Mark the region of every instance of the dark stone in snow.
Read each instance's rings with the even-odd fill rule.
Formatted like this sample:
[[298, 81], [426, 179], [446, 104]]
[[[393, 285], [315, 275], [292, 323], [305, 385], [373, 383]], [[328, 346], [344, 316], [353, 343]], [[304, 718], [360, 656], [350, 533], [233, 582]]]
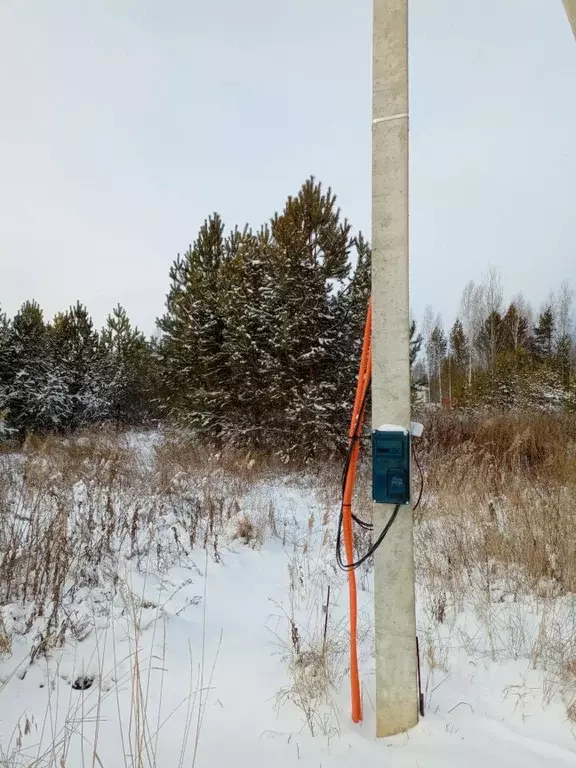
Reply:
[[92, 685], [94, 681], [94, 677], [90, 676], [80, 675], [72, 684], [72, 689], [77, 690], [83, 691], [89, 689]]

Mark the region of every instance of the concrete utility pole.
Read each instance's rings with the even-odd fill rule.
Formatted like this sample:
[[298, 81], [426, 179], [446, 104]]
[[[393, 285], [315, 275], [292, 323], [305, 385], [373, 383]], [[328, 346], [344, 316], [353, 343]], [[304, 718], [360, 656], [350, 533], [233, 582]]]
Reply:
[[[410, 429], [409, 306], [408, 213], [408, 0], [374, 0], [373, 59], [373, 99], [372, 244], [373, 358], [372, 397], [373, 429], [385, 424], [394, 424]], [[377, 715], [377, 737], [389, 736], [409, 729], [418, 722], [417, 672], [412, 511], [404, 506], [375, 556], [376, 711]], [[393, 506], [374, 503], [375, 538], [380, 533], [393, 510]]]
[[563, 0], [567, 15], [571, 24], [572, 28], [575, 37], [576, 39], [576, 0]]
[[[387, 423], [410, 428], [409, 304], [408, 149], [408, 0], [374, 0], [373, 66], [372, 269], [373, 330], [372, 335], [372, 405], [374, 430]], [[390, 736], [409, 729], [418, 722], [418, 709], [412, 512], [404, 507], [375, 556], [376, 702], [377, 737]], [[375, 536], [379, 535], [392, 512], [392, 506], [374, 503]], [[576, 37], [576, 0], [563, 0], [568, 17]]]

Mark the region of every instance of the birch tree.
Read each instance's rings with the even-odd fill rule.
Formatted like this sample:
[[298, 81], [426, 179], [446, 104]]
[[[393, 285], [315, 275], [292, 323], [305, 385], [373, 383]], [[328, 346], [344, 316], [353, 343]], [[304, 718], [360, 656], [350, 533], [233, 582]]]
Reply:
[[484, 286], [475, 284], [472, 280], [465, 286], [460, 303], [460, 314], [465, 335], [468, 341], [468, 355], [467, 372], [468, 386], [471, 387], [475, 351], [477, 343], [485, 318]]

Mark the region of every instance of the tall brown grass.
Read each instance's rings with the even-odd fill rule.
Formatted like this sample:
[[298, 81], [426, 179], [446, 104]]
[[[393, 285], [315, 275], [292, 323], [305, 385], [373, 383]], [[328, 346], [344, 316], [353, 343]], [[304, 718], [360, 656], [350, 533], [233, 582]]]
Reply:
[[[435, 562], [445, 562], [446, 578], [463, 570], [469, 574], [476, 566], [491, 563], [507, 570], [509, 580], [513, 571], [516, 591], [539, 590], [544, 584], [564, 593], [576, 591], [576, 562], [572, 555], [576, 541], [575, 513], [576, 507], [576, 418], [544, 415], [476, 417], [458, 418], [451, 414], [439, 414], [430, 419], [428, 434], [420, 454], [426, 473], [426, 494], [417, 518], [419, 536], [425, 540], [440, 524], [442, 535], [433, 538]], [[429, 546], [420, 550], [424, 559], [431, 550]]]
[[442, 410], [432, 410], [424, 413], [425, 430], [421, 447], [428, 459], [437, 460], [450, 456], [453, 451], [473, 453], [479, 462], [488, 460], [503, 471], [528, 472], [534, 477], [550, 476], [561, 479], [564, 473], [573, 480], [576, 456], [576, 414], [550, 412], [504, 413], [487, 411], [479, 413]]
[[[569, 717], [575, 714], [576, 680], [576, 623], [570, 620], [568, 602], [576, 591], [576, 420], [575, 414], [460, 414], [440, 411], [428, 415], [425, 437], [418, 449], [426, 480], [423, 503], [416, 514], [415, 537], [417, 575], [421, 599], [427, 602], [437, 623], [442, 625], [448, 614], [472, 607], [477, 616], [486, 618], [485, 631], [489, 636], [495, 629], [489, 618], [499, 611], [504, 626], [499, 627], [497, 643], [491, 636], [492, 648], [516, 658], [517, 648], [512, 647], [520, 634], [534, 664], [547, 672], [551, 687], [564, 693]], [[514, 607], [528, 600], [540, 621], [535, 631]]]
[[[23, 678], [28, 667], [67, 642], [85, 640], [95, 629], [95, 623], [74, 611], [76, 595], [84, 588], [99, 588], [106, 596], [97, 610], [108, 611], [111, 624], [118, 621], [115, 601], [128, 624], [121, 633], [130, 640], [130, 670], [110, 692], [95, 684], [97, 704], [69, 714], [61, 732], [55, 732], [45, 753], [30, 761], [22, 739], [0, 745], [0, 764], [13, 767], [68, 765], [67, 751], [79, 728], [84, 746], [84, 717], [88, 726], [96, 722], [96, 734], [89, 763], [99, 766], [100, 701], [123, 683], [131, 685], [130, 711], [118, 710], [118, 725], [123, 730], [124, 765], [156, 767], [157, 733], [163, 723], [150, 721], [149, 697], [161, 717], [156, 693], [150, 693], [150, 663], [141, 657], [142, 610], [156, 607], [158, 627], [162, 624], [163, 611], [132, 591], [126, 580], [126, 566], [163, 573], [173, 564], [190, 563], [189, 554], [201, 551], [200, 563], [221, 562], [227, 537], [256, 547], [276, 524], [274, 509], [269, 505], [263, 510], [243, 503], [243, 494], [253, 486], [255, 478], [267, 471], [267, 465], [246, 454], [220, 454], [198, 449], [185, 435], [173, 433], [148, 439], [105, 430], [68, 437], [30, 438], [20, 451], [0, 454], [0, 655], [10, 655], [14, 634], [27, 635], [31, 641], [29, 657], [17, 672]], [[207, 695], [203, 680], [204, 650], [199, 671], [192, 676], [187, 697], [186, 732], [179, 764], [183, 764], [188, 740], [192, 738], [195, 763]], [[3, 606], [18, 605], [20, 619], [6, 626], [2, 618]], [[194, 571], [196, 580], [206, 579], [204, 565]], [[207, 670], [208, 689], [213, 671]], [[53, 712], [46, 719], [52, 724]]]
[[[42, 618], [42, 628], [32, 653], [36, 658], [70, 637], [82, 638], [91, 627], [75, 624], [67, 608], [81, 586], [115, 586], [119, 556], [130, 558], [139, 569], [154, 567], [162, 570], [200, 548], [218, 563], [223, 535], [255, 547], [268, 535], [281, 535], [273, 509], [261, 510], [257, 516], [241, 501], [257, 484], [291, 471], [273, 457], [231, 449], [198, 445], [184, 432], [167, 432], [136, 448], [130, 436], [100, 432], [67, 438], [31, 439], [19, 454], [0, 454], [0, 606], [16, 603], [27, 608], [19, 631], [26, 632]], [[433, 623], [441, 627], [456, 612], [472, 608], [484, 623], [487, 636], [494, 632], [494, 610], [532, 600], [540, 617], [537, 631], [523, 624], [522, 611], [503, 611], [504, 620], [518, 624], [500, 635], [511, 645], [506, 651], [492, 638], [492, 653], [527, 653], [532, 663], [546, 673], [547, 690], [564, 695], [568, 715], [576, 719], [576, 628], [564, 609], [564, 601], [576, 592], [576, 416], [565, 414], [480, 414], [433, 411], [424, 415], [426, 431], [416, 447], [426, 480], [422, 503], [415, 515], [415, 550], [419, 597]], [[298, 637], [287, 637], [296, 694], [300, 696], [302, 669], [309, 678], [311, 658], [327, 663], [326, 647], [336, 659], [341, 643], [333, 634], [325, 639], [317, 626], [312, 629], [297, 625]], [[296, 482], [312, 485], [323, 510], [322, 545], [331, 548], [329, 518], [335, 519], [339, 493], [339, 465], [318, 463], [290, 476]], [[368, 519], [371, 505], [368, 461], [362, 466], [358, 484], [358, 512]], [[428, 644], [423, 650], [431, 666], [445, 664], [444, 648]], [[0, 620], [0, 653], [10, 653], [11, 636]], [[359, 555], [369, 547], [369, 533], [358, 540]], [[331, 671], [321, 666], [315, 678], [335, 679]], [[360, 576], [362, 585], [372, 564], [366, 563]], [[163, 524], [169, 528], [169, 537], [158, 535]], [[302, 556], [315, 545], [302, 542]], [[306, 636], [314, 638], [309, 647], [303, 647]]]
[[[18, 632], [27, 633], [40, 622], [41, 627], [31, 661], [55, 646], [62, 645], [67, 637], [82, 639], [91, 627], [75, 623], [69, 610], [79, 589], [99, 587], [108, 591], [117, 589], [119, 562], [129, 560], [141, 571], [151, 567], [162, 571], [198, 550], [207, 550], [212, 558], [219, 561], [222, 536], [232, 526], [230, 537], [255, 545], [263, 539], [265, 526], [274, 524], [274, 511], [243, 508], [242, 497], [268, 467], [246, 455], [213, 454], [171, 434], [142, 448], [127, 436], [104, 431], [67, 438], [52, 437], [28, 441], [21, 452], [0, 455], [0, 606], [19, 604], [25, 611], [25, 618], [18, 625]], [[0, 619], [0, 653], [9, 651], [11, 638]]]

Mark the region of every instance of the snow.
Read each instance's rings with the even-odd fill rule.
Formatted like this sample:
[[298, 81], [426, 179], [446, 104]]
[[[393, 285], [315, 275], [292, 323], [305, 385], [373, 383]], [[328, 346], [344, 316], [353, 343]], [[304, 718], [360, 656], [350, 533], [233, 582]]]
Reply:
[[408, 430], [404, 427], [399, 425], [389, 424], [384, 424], [379, 427], [377, 431], [382, 432], [400, 432], [406, 435], [408, 434]]
[[[345, 576], [335, 568], [333, 548], [334, 510], [327, 521], [323, 500], [304, 479], [278, 479], [255, 485], [241, 503], [257, 524], [273, 504], [275, 525], [267, 529], [261, 546], [246, 546], [234, 538], [234, 518], [217, 547], [195, 551], [162, 571], [152, 558], [143, 566], [127, 558], [119, 564], [119, 589], [85, 587], [77, 592], [73, 610], [77, 627], [91, 620], [97, 629], [28, 666], [26, 661], [34, 642], [34, 632], [13, 635], [13, 654], [0, 661], [0, 757], [15, 750], [18, 740], [29, 757], [42, 755], [50, 742], [64, 743], [64, 733], [71, 739], [64, 766], [93, 765], [92, 746], [96, 742], [99, 762], [106, 768], [128, 765], [188, 766], [323, 767], [462, 768], [515, 768], [576, 766], [576, 743], [559, 696], [543, 697], [541, 677], [519, 643], [517, 659], [495, 660], [476, 614], [470, 610], [448, 615], [443, 625], [434, 624], [423, 604], [418, 607], [418, 630], [423, 649], [433, 635], [446, 657], [436, 666], [422, 653], [422, 674], [428, 712], [415, 729], [398, 737], [377, 741], [374, 736], [371, 606], [371, 574], [359, 573], [360, 630], [365, 720], [357, 727], [349, 719], [346, 665], [347, 597]], [[327, 637], [335, 639], [336, 688], [329, 704], [318, 704], [312, 737], [304, 713], [280, 693], [290, 687], [287, 661], [291, 652], [291, 617], [299, 629], [303, 648], [322, 635], [328, 584], [331, 588]], [[147, 742], [142, 763], [125, 757], [138, 729], [129, 727], [136, 654], [140, 662], [139, 684], [148, 710], [142, 726]], [[23, 607], [4, 606], [2, 617], [8, 631], [24, 627], [27, 616]], [[503, 631], [512, 632], [514, 610], [531, 611], [530, 605], [501, 603], [497, 607]], [[96, 678], [88, 691], [76, 691], [70, 684], [80, 675]], [[167, 515], [153, 535], [171, 537], [173, 520]]]

